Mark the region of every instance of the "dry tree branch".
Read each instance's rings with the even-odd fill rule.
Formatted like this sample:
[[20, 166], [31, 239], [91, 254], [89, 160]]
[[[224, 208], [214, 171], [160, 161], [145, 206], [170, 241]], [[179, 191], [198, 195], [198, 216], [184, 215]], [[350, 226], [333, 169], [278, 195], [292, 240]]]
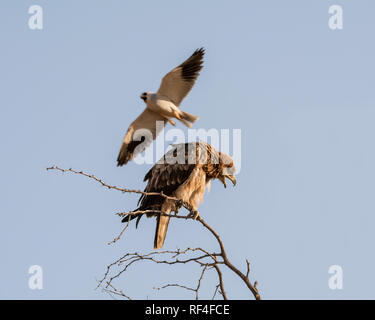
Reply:
[[[68, 172], [84, 176], [94, 180], [109, 189], [113, 189], [125, 193], [135, 193], [150, 196], [161, 196], [170, 200], [175, 201], [189, 211], [187, 216], [164, 213], [160, 211], [159, 214], [168, 216], [179, 219], [192, 219], [198, 222], [213, 235], [216, 239], [220, 248], [220, 252], [215, 252], [211, 253], [202, 248], [188, 248], [184, 250], [177, 249], [177, 250], [152, 251], [146, 254], [132, 253], [127, 253], [114, 262], [107, 266], [107, 269], [103, 277], [99, 282], [97, 287], [102, 287], [105, 282], [104, 290], [109, 293], [124, 297], [129, 300], [131, 298], [113, 286], [112, 281], [118, 278], [134, 264], [141, 261], [150, 261], [157, 264], [176, 265], [180, 264], [195, 263], [203, 268], [199, 278], [196, 289], [184, 285], [176, 284], [168, 284], [155, 289], [159, 290], [171, 287], [178, 287], [195, 292], [195, 296], [198, 301], [202, 281], [205, 274], [208, 270], [213, 269], [217, 272], [218, 282], [212, 299], [214, 299], [219, 291], [225, 301], [228, 299], [224, 286], [223, 275], [220, 266], [224, 265], [238, 276], [244, 283], [257, 301], [261, 299], [256, 280], [253, 285], [250, 280], [250, 263], [246, 258], [246, 273], [244, 273], [231, 263], [227, 255], [223, 242], [217, 232], [200, 217], [195, 215], [195, 212], [191, 206], [177, 198], [156, 192], [146, 192], [139, 190], [122, 188], [108, 184], [93, 175], [71, 169], [63, 169], [57, 166], [53, 166], [46, 169], [49, 170], [56, 170], [64, 173]], [[121, 217], [128, 215], [138, 215], [148, 213], [150, 210], [136, 211], [116, 213]], [[126, 230], [129, 224], [129, 220], [118, 236], [107, 244], [112, 244], [119, 240]], [[110, 277], [110, 273], [115, 265], [121, 269]]]
[[[114, 298], [113, 295], [117, 295], [127, 299], [128, 300], [133, 300], [128, 296], [123, 292], [123, 291], [116, 288], [110, 283], [107, 282], [107, 287], [103, 288], [102, 286], [102, 290], [110, 295]], [[108, 289], [109, 286], [112, 289]]]
[[211, 300], [214, 300], [218, 291], [219, 291], [220, 284], [218, 284], [215, 288], [215, 290], [213, 296]]
[[119, 235], [109, 242], [108, 241], [108, 245], [112, 244], [118, 241], [121, 237], [127, 228], [128, 228], [130, 220], [129, 222], [128, 220], [125, 226], [119, 234]]
[[219, 283], [218, 285], [220, 288], [220, 292], [223, 297], [224, 300], [228, 300], [226, 293], [224, 289], [224, 284], [223, 280], [222, 273], [218, 265], [219, 264], [214, 264], [214, 268], [216, 269], [219, 279]]
[[94, 180], [99, 183], [103, 186], [109, 189], [113, 189], [124, 193], [133, 193], [140, 194], [148, 196], [161, 196], [167, 199], [178, 202], [180, 204], [188, 210], [193, 211], [192, 207], [188, 203], [181, 201], [181, 200], [174, 197], [169, 196], [162, 193], [154, 192], [146, 192], [139, 190], [132, 189], [122, 188], [105, 183], [103, 180], [98, 178], [93, 175], [85, 173], [82, 171], [77, 171], [71, 168], [67, 169], [64, 169], [57, 166], [54, 166], [46, 168], [47, 171], [51, 170], [55, 170], [59, 171], [63, 173], [68, 172], [84, 176]]
[[177, 284], [168, 284], [158, 288], [154, 288], [154, 289], [159, 290], [164, 289], [170, 287], [178, 287], [191, 291], [195, 292], [196, 300], [199, 300], [199, 288], [200, 290], [202, 279], [203, 281], [204, 274], [208, 267], [208, 265], [204, 265], [203, 269], [200, 276], [198, 280], [197, 287], [195, 288], [191, 288], [183, 285]]

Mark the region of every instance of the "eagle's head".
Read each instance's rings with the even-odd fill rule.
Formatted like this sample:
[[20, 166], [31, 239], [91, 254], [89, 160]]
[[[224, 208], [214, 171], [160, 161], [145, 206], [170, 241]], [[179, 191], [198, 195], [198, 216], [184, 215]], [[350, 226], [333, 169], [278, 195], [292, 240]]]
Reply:
[[226, 154], [220, 153], [220, 159], [218, 167], [218, 174], [217, 178], [223, 183], [224, 187], [226, 187], [226, 179], [229, 179], [233, 184], [235, 186], [237, 181], [235, 175], [236, 169], [232, 158]]
[[228, 155], [224, 153], [218, 151], [210, 145], [200, 142], [202, 153], [201, 158], [205, 163], [203, 168], [207, 175], [208, 179], [217, 179], [221, 181], [226, 188], [226, 179], [228, 179], [236, 186], [236, 179], [235, 174], [236, 170], [233, 159]]

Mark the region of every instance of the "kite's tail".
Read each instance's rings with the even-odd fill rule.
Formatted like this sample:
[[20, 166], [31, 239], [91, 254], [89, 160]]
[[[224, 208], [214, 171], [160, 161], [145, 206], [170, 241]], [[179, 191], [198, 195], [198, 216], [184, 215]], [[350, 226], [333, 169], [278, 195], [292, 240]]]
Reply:
[[169, 216], [164, 216], [159, 214], [157, 217], [156, 232], [155, 231], [154, 245], [154, 249], [159, 249], [163, 246], [167, 231], [170, 218]]
[[193, 123], [197, 121], [200, 118], [196, 116], [189, 113], [185, 112], [181, 110], [180, 116], [182, 117], [179, 120], [188, 127], [192, 127]]

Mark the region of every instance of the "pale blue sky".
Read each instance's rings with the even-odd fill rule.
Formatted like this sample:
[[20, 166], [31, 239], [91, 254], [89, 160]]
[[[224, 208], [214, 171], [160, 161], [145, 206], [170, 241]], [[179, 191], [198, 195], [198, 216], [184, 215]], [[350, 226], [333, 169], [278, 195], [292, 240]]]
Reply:
[[[107, 295], [93, 288], [108, 264], [126, 252], [151, 250], [155, 223], [152, 219], [142, 221], [138, 229], [130, 228], [124, 238], [113, 246], [106, 245], [122, 228], [116, 212], [135, 208], [138, 197], [109, 191], [82, 177], [46, 172], [45, 168], [53, 164], [88, 171], [115, 185], [143, 189], [142, 180], [150, 165], [140, 166], [133, 163], [118, 169], [115, 162], [122, 138], [129, 124], [145, 106], [138, 96], [144, 91], [157, 89], [162, 76], [199, 47], [206, 47], [205, 67], [195, 87], [183, 104], [184, 110], [200, 116], [196, 128], [242, 129], [242, 163], [237, 186], [224, 189], [219, 182], [214, 182], [200, 209], [202, 215], [221, 235], [234, 263], [245, 269], [245, 257], [252, 261], [252, 279], [258, 280], [260, 291], [264, 299], [323, 299], [374, 298], [375, 186], [375, 125], [374, 56], [375, 6], [373, 1], [278, 0], [270, 1], [89, 1], [3, 0], [0, 4], [1, 16], [0, 105], [1, 173], [0, 274], [0, 298], [43, 299], [108, 299]], [[133, 298], [192, 298], [191, 293], [175, 289], [156, 291], [152, 287], [180, 280], [183, 284], [194, 285], [200, 271], [197, 267], [163, 268], [145, 263], [122, 278], [117, 285]], [[213, 244], [211, 237], [192, 222], [171, 221], [166, 241], [166, 248]], [[28, 7], [35, 3], [44, 8], [44, 30], [35, 32], [28, 28]], [[338, 3], [344, 8], [344, 30], [333, 31], [328, 28], [328, 7]], [[344, 288], [340, 292], [328, 289], [328, 267], [333, 264], [342, 265], [344, 273]], [[44, 290], [28, 289], [28, 267], [35, 264], [42, 266], [44, 273]], [[229, 298], [249, 298], [247, 291], [239, 280], [225, 272]], [[213, 272], [207, 281], [202, 298], [211, 298], [215, 277]]]

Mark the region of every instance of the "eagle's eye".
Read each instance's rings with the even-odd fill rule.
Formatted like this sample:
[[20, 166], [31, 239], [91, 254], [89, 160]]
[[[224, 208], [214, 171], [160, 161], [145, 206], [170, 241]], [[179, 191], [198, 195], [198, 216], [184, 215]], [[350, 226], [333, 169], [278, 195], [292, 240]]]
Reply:
[[233, 162], [229, 163], [225, 163], [224, 161], [223, 166], [225, 168], [232, 168], [234, 166]]

